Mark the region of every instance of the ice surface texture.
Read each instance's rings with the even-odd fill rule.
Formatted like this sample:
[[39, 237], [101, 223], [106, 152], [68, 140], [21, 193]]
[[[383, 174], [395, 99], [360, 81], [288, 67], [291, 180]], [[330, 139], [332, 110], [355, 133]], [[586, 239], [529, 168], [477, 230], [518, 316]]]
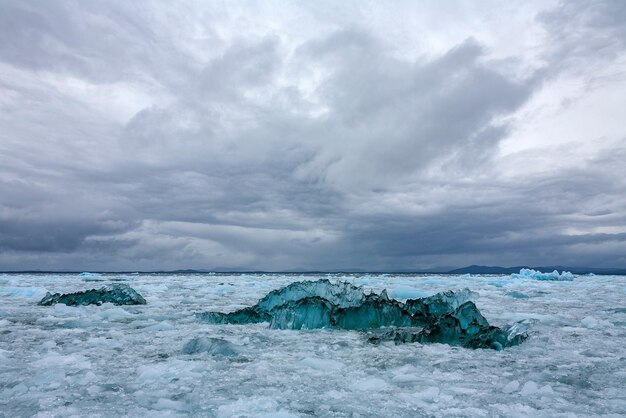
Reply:
[[[459, 417], [626, 417], [626, 276], [575, 276], [574, 281], [551, 281], [492, 276], [363, 274], [102, 274], [102, 283], [87, 285], [79, 274], [0, 274], [0, 416], [13, 417], [293, 417], [347, 418], [352, 417], [436, 418]], [[470, 297], [490, 324], [515, 333], [532, 323], [517, 323], [509, 330], [503, 325], [533, 317], [532, 336], [519, 346], [498, 351], [485, 349], [475, 350], [444, 344], [419, 344], [370, 343], [367, 338], [394, 330], [388, 326], [361, 332], [348, 330], [280, 331], [268, 328], [269, 322], [242, 326], [208, 324], [197, 320], [193, 313], [210, 310], [229, 313], [254, 304], [270, 292], [298, 281], [323, 279], [363, 286], [365, 294], [387, 292], [402, 302], [466, 287], [480, 295], [480, 299]], [[102, 286], [120, 279], [147, 299], [148, 305], [36, 306], [46, 292], [72, 293]], [[221, 339], [231, 344], [238, 355], [223, 355], [219, 348], [200, 339]], [[194, 347], [189, 355], [182, 351], [186, 342], [199, 338]], [[399, 327], [398, 331], [420, 332], [425, 326]], [[524, 294], [526, 298], [511, 297], [512, 291]]]
[[[281, 329], [307, 329], [330, 328], [353, 330], [366, 330], [390, 326], [402, 328], [371, 338], [372, 343], [390, 339], [397, 343], [408, 342], [434, 342], [473, 348], [491, 348], [499, 350], [522, 342], [527, 336], [526, 330], [521, 331], [511, 338], [509, 330], [491, 326], [469, 299], [477, 295], [466, 289], [457, 292], [447, 291], [425, 298], [408, 300], [404, 303], [390, 298], [384, 290], [379, 294], [366, 294], [361, 288], [345, 282], [334, 283], [324, 279], [319, 281], [295, 282], [283, 288], [272, 291], [255, 305], [230, 313], [209, 312], [196, 314], [198, 318], [205, 322], [221, 324], [249, 324], [269, 321], [270, 328]], [[421, 331], [403, 330], [407, 327], [423, 327]]]
[[138, 293], [133, 289], [127, 285], [121, 284], [112, 284], [103, 286], [99, 289], [93, 289], [80, 292], [64, 294], [57, 293], [53, 294], [49, 293], [37, 304], [44, 306], [48, 306], [60, 303], [70, 306], [87, 305], [95, 304], [100, 305], [103, 303], [112, 303], [116, 305], [142, 305], [146, 304], [146, 300]]

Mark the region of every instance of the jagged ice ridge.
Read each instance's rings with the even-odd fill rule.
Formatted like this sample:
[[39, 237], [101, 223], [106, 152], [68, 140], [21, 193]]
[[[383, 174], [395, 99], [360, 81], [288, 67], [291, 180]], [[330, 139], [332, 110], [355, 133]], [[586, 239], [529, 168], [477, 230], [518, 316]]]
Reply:
[[146, 300], [142, 296], [129, 286], [124, 284], [107, 284], [98, 289], [92, 289], [80, 292], [64, 294], [58, 293], [52, 294], [48, 292], [38, 304], [44, 306], [49, 306], [60, 303], [70, 306], [87, 305], [93, 304], [100, 305], [104, 303], [112, 303], [116, 305], [142, 305], [146, 304]]
[[275, 329], [317, 329], [322, 328], [356, 330], [371, 330], [383, 327], [396, 327], [389, 331], [370, 337], [371, 342], [376, 343], [386, 340], [391, 340], [397, 343], [415, 342], [426, 343], [442, 343], [470, 348], [489, 348], [498, 350], [519, 344], [528, 337], [527, 326], [516, 324], [501, 329], [490, 325], [470, 299], [478, 295], [466, 289], [442, 292], [427, 298], [411, 299], [403, 302], [390, 298], [384, 290], [379, 294], [372, 293], [366, 294], [361, 288], [345, 282], [332, 282], [326, 279], [316, 281], [295, 282], [283, 288], [272, 291], [256, 304], [230, 313], [208, 312], [195, 314], [203, 322], [218, 324], [245, 324], [269, 322], [269, 327]]

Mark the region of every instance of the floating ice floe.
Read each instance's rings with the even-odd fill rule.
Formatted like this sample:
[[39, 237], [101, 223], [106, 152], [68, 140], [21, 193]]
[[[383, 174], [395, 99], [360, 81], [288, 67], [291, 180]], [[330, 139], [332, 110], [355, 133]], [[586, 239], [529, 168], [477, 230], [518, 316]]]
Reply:
[[511, 274], [511, 278], [533, 279], [537, 280], [552, 281], [571, 281], [574, 279], [574, 275], [570, 272], [564, 270], [561, 274], [556, 270], [550, 273], [546, 273], [542, 272], [532, 269], [528, 269], [522, 268], [519, 274]]
[[255, 305], [229, 313], [207, 312], [195, 314], [201, 321], [218, 324], [245, 324], [268, 322], [271, 329], [316, 329], [323, 328], [357, 330], [369, 330], [385, 327], [396, 327], [390, 331], [379, 333], [369, 338], [372, 343], [388, 340], [398, 343], [415, 342], [435, 342], [474, 348], [485, 348], [500, 349], [519, 344], [527, 338], [527, 327], [517, 324], [502, 329], [490, 325], [469, 299], [478, 295], [466, 289], [459, 291], [446, 291], [426, 298], [410, 299], [404, 302], [389, 298], [386, 292], [366, 294], [362, 288], [343, 282], [333, 283], [326, 279], [313, 282], [295, 282], [283, 288], [272, 291]]
[[64, 294], [58, 293], [52, 294], [48, 292], [38, 304], [45, 306], [53, 305], [59, 303], [71, 306], [96, 304], [100, 305], [104, 303], [112, 303], [116, 305], [141, 305], [146, 304], [146, 300], [142, 296], [129, 286], [124, 284], [109, 284], [97, 289], [92, 289], [80, 292]]

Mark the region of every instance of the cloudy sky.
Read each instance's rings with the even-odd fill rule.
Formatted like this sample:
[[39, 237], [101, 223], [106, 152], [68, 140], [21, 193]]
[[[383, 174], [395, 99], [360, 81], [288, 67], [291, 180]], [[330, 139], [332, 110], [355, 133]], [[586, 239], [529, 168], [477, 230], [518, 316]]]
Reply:
[[594, 1], [297, 1], [71, 1], [1, 0], [0, 5], [0, 270], [51, 269], [101, 270], [214, 269], [416, 270], [459, 267], [467, 264], [626, 267], [626, 1]]

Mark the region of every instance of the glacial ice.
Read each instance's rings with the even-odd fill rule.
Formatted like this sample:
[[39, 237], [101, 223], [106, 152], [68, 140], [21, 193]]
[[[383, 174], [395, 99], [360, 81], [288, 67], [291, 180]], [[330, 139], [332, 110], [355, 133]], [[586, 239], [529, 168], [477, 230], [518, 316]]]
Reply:
[[338, 306], [321, 297], [307, 297], [296, 301], [292, 301], [274, 308], [269, 312], [270, 318], [270, 328], [283, 329], [301, 329], [334, 328], [353, 330], [362, 330], [387, 326], [407, 326], [412, 324], [413, 318], [400, 302], [390, 299], [384, 292], [380, 295], [367, 295], [359, 306], [344, 307]]
[[366, 296], [361, 288], [347, 282], [332, 282], [327, 279], [323, 279], [316, 281], [305, 281], [295, 282], [283, 288], [274, 290], [270, 292], [256, 304], [262, 310], [268, 312], [274, 308], [290, 301], [296, 301], [308, 297], [320, 297], [339, 307], [352, 307], [361, 305], [365, 299]]
[[289, 301], [285, 304], [274, 307], [269, 314], [270, 318], [270, 328], [279, 329], [292, 329], [296, 330], [303, 329], [317, 329], [330, 327], [333, 304], [327, 300], [317, 296], [313, 296], [294, 301]]
[[472, 298], [477, 298], [478, 294], [467, 289], [457, 291], [445, 291], [429, 297], [418, 299], [410, 299], [406, 301], [406, 307], [411, 314], [422, 318], [424, 322], [428, 323], [445, 314], [453, 312], [460, 306]]
[[511, 278], [522, 279], [531, 279], [547, 281], [571, 281], [574, 279], [574, 275], [570, 272], [566, 271], [562, 271], [560, 274], [557, 270], [548, 273], [539, 271], [532, 269], [522, 268], [519, 274], [511, 274]]
[[70, 306], [87, 305], [93, 304], [100, 305], [104, 303], [112, 303], [116, 305], [141, 305], [146, 304], [146, 300], [142, 296], [129, 286], [124, 284], [110, 284], [101, 287], [100, 289], [92, 289], [80, 292], [64, 294], [58, 293], [52, 294], [48, 292], [38, 304], [44, 306], [50, 306], [59, 303]]
[[368, 295], [361, 305], [347, 308], [338, 308], [333, 311], [331, 325], [336, 328], [355, 330], [363, 330], [388, 326], [410, 326], [413, 322], [413, 317], [402, 303], [389, 298], [384, 290], [380, 295]]
[[270, 321], [271, 317], [268, 312], [262, 311], [256, 306], [242, 309], [231, 313], [211, 312], [204, 312], [195, 314], [197, 318], [205, 322], [217, 324], [249, 324], [253, 323], [266, 322]]
[[228, 357], [237, 356], [239, 353], [236, 347], [231, 343], [223, 339], [206, 337], [195, 337], [183, 345], [182, 352], [185, 354], [190, 354], [207, 353], [213, 356]]
[[[389, 298], [385, 290], [378, 294], [373, 293], [367, 294], [361, 288], [345, 282], [334, 283], [324, 279], [319, 281], [295, 282], [283, 288], [272, 291], [255, 305], [229, 313], [211, 312], [198, 313], [196, 317], [205, 322], [220, 324], [249, 324], [269, 321], [269, 327], [275, 329], [313, 329], [326, 328], [352, 330], [366, 330], [384, 327], [398, 327], [386, 333], [371, 338], [372, 342], [390, 339], [396, 342], [436, 342], [473, 348], [487, 348], [500, 349], [519, 344], [528, 336], [524, 332], [512, 339], [508, 339], [508, 330], [491, 326], [469, 299], [478, 295], [467, 289], [459, 291], [445, 291], [426, 298], [412, 299], [402, 302]], [[415, 332], [414, 327], [425, 327]]]
[[388, 340], [393, 341], [397, 344], [418, 342], [423, 343], [441, 343], [475, 349], [486, 348], [501, 350], [507, 347], [518, 345], [528, 337], [527, 333], [529, 322], [522, 324], [514, 324], [503, 329], [489, 325], [487, 321], [481, 314], [473, 302], [468, 301], [457, 308], [454, 312], [446, 313], [438, 318], [436, 322], [421, 329], [399, 328], [368, 338], [370, 342], [375, 343]]

